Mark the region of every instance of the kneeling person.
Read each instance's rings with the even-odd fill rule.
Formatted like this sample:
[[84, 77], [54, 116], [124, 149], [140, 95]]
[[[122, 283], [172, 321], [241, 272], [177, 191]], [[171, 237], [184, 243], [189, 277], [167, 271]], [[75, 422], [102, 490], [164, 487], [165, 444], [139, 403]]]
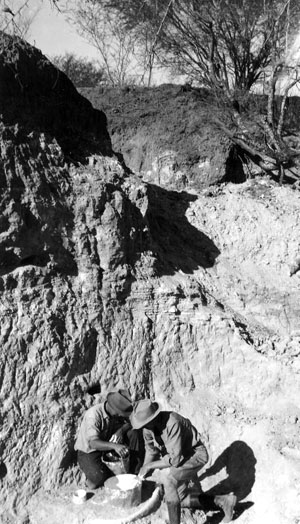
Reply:
[[137, 432], [133, 431], [128, 419], [132, 411], [132, 405], [129, 393], [125, 390], [107, 393], [108, 394], [105, 402], [91, 407], [85, 413], [79, 429], [78, 435], [75, 444], [75, 450], [77, 450], [78, 462], [81, 470], [85, 473], [89, 489], [95, 489], [103, 485], [106, 479], [113, 475], [107, 467], [102, 460], [104, 453], [108, 451], [114, 451], [122, 458], [128, 457], [130, 447], [136, 452], [137, 442]]

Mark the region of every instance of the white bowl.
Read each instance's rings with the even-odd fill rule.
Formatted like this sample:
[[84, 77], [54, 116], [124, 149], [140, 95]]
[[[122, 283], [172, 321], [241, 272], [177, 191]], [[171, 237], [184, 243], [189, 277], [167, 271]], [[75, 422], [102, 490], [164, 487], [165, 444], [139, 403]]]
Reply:
[[75, 504], [82, 504], [87, 498], [87, 492], [83, 489], [78, 489], [73, 493], [72, 500]]
[[118, 480], [117, 486], [120, 490], [125, 491], [131, 490], [135, 488], [141, 484], [141, 481], [138, 476], [130, 474], [124, 474], [122, 475], [118, 475], [116, 476]]

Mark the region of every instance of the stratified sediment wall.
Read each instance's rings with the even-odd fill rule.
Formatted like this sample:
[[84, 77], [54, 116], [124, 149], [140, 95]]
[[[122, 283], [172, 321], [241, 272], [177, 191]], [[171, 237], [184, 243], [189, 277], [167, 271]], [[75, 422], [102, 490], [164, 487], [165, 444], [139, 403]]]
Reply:
[[[50, 490], [64, 483], [76, 482], [80, 478], [73, 449], [76, 427], [83, 411], [93, 400], [84, 393], [89, 384], [100, 381], [103, 395], [111, 388], [127, 386], [135, 399], [148, 395], [191, 418], [201, 432], [210, 452], [212, 462], [230, 445], [232, 480], [241, 487], [240, 499], [248, 495], [255, 503], [240, 522], [258, 524], [267, 510], [273, 524], [296, 522], [296, 496], [293, 486], [300, 482], [300, 478], [293, 466], [299, 441], [299, 277], [295, 269], [298, 253], [299, 223], [298, 219], [299, 195], [291, 190], [253, 181], [241, 186], [228, 185], [214, 193], [194, 195], [174, 192], [144, 183], [140, 178], [126, 173], [110, 148], [104, 119], [98, 134], [85, 127], [80, 164], [75, 154], [72, 162], [66, 162], [66, 144], [51, 134], [51, 127], [44, 128], [37, 111], [30, 121], [5, 111], [2, 103], [0, 179], [0, 376], [1, 494], [0, 521], [6, 523], [29, 522], [28, 501], [39, 488]], [[209, 489], [219, 477], [203, 481], [203, 489]], [[242, 448], [247, 450], [247, 460], [238, 468]], [[33, 48], [27, 47], [28, 56], [38, 56]], [[69, 87], [66, 82], [64, 90], [67, 99]], [[283, 490], [289, 503], [282, 501]]]

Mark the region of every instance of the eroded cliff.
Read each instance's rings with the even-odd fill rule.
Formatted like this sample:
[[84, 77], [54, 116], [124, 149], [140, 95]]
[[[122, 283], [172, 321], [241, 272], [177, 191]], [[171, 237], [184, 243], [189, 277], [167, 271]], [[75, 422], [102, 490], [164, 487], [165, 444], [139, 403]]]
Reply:
[[[7, 523], [42, 521], [42, 504], [29, 505], [34, 493], [51, 489], [80, 480], [73, 449], [76, 428], [83, 410], [93, 401], [84, 393], [89, 384], [100, 381], [103, 396], [112, 387], [128, 387], [135, 399], [147, 395], [193, 419], [210, 451], [212, 462], [226, 450], [227, 470], [203, 480], [204, 491], [224, 479], [248, 504], [240, 509], [239, 523], [297, 524], [299, 517], [299, 426], [300, 422], [299, 391], [300, 380], [299, 349], [299, 193], [288, 187], [280, 187], [269, 180], [255, 179], [240, 185], [229, 184], [196, 193], [170, 191], [144, 182], [140, 177], [127, 173], [111, 148], [104, 115], [98, 113], [34, 48], [21, 46], [32, 68], [31, 78], [40, 78], [38, 92], [23, 78], [22, 52], [14, 63], [19, 76], [10, 76], [2, 53], [1, 100], [1, 188], [0, 280], [1, 444], [1, 493], [0, 522]], [[60, 110], [52, 123], [39, 107], [48, 108], [51, 115], [58, 99]], [[70, 108], [68, 121], [63, 117], [65, 104]], [[47, 75], [41, 70], [38, 61], [46, 63]], [[52, 92], [59, 89], [61, 79], [64, 84], [59, 96]], [[32, 93], [40, 100], [32, 107]], [[151, 523], [161, 522], [154, 513]], [[19, 111], [12, 111], [15, 99]]]

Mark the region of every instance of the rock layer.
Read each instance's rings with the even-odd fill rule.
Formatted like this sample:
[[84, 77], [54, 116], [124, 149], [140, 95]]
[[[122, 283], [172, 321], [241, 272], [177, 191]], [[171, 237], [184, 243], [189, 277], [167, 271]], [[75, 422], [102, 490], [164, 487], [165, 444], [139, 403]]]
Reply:
[[[298, 463], [300, 409], [299, 404], [299, 274], [296, 268], [299, 255], [299, 193], [264, 180], [254, 180], [238, 186], [230, 184], [194, 194], [180, 193], [146, 183], [139, 177], [128, 174], [110, 149], [105, 126], [96, 134], [93, 124], [93, 108], [83, 101], [91, 115], [89, 122], [77, 127], [75, 143], [83, 133], [84, 158], [92, 157], [94, 162], [66, 163], [66, 155], [71, 149], [55, 132], [56, 127], [43, 126], [39, 118], [28, 121], [26, 103], [23, 112], [19, 106], [20, 123], [8, 118], [3, 101], [4, 116], [1, 131], [0, 340], [1, 496], [0, 521], [4, 523], [36, 522], [43, 505], [28, 506], [33, 493], [81, 481], [73, 448], [76, 428], [82, 413], [93, 401], [85, 392], [88, 385], [100, 380], [102, 399], [110, 388], [128, 386], [134, 399], [147, 395], [191, 418], [202, 434], [213, 461], [221, 455], [214, 475], [202, 481], [203, 490], [209, 490], [228, 475], [226, 485], [251, 502], [239, 519], [240, 523], [259, 524], [266, 515], [272, 524], [297, 524], [300, 477]], [[34, 68], [40, 53], [27, 46], [26, 56]], [[65, 105], [77, 93], [65, 80]], [[15, 84], [1, 96], [15, 97]]]

